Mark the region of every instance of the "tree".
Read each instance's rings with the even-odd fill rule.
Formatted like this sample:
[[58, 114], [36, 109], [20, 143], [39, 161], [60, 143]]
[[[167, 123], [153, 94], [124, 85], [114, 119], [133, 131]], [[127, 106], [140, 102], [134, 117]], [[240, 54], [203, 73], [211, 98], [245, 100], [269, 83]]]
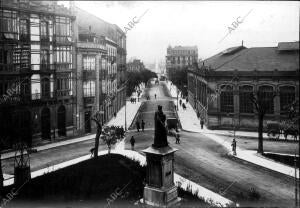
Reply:
[[135, 90], [135, 88], [139, 86], [141, 83], [145, 83], [146, 84], [151, 78], [155, 78], [157, 77], [156, 73], [153, 72], [147, 69], [146, 69], [142, 71], [133, 71], [127, 72], [128, 81], [127, 88], [127, 96], [131, 96], [131, 95]]
[[176, 68], [169, 70], [172, 71], [170, 78], [170, 79], [174, 85], [176, 85], [179, 90], [186, 96], [187, 95], [186, 88], [185, 88], [187, 85], [187, 67], [185, 68]]
[[250, 99], [253, 104], [254, 104], [258, 117], [258, 148], [257, 152], [263, 154], [263, 123], [265, 115], [268, 111], [268, 109], [272, 109], [273, 107], [273, 102], [272, 102], [275, 96], [274, 92], [271, 96], [267, 94], [266, 93], [266, 92], [258, 90], [258, 91], [250, 96]]
[[102, 132], [101, 116], [100, 112], [98, 112], [90, 119], [92, 120], [96, 123], [97, 127], [97, 130], [95, 140], [94, 154], [94, 158], [98, 157], [98, 152], [99, 142], [100, 136]]
[[104, 128], [103, 134], [101, 138], [107, 146], [108, 148], [108, 154], [110, 154], [111, 148], [111, 146], [117, 143], [117, 138], [116, 131], [115, 127], [108, 127], [108, 126]]

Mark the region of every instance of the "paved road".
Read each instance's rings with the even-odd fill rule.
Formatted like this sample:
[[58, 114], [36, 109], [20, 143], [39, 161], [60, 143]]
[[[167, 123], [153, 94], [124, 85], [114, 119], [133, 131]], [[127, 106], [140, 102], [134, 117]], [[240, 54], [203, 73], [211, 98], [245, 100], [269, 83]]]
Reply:
[[[180, 150], [175, 154], [175, 171], [179, 174], [215, 192], [222, 193], [225, 197], [237, 202], [243, 206], [293, 206], [294, 189], [293, 187], [294, 183], [293, 179], [277, 172], [271, 171], [227, 155], [227, 150], [204, 135], [199, 133], [192, 133], [181, 131], [181, 145], [175, 144], [175, 137], [167, 137], [171, 146], [175, 147]], [[154, 112], [158, 104], [162, 105], [164, 111], [168, 115], [174, 116], [174, 106], [170, 103], [168, 90], [162, 84], [158, 85], [154, 85], [146, 91], [145, 95], [150, 94], [151, 98], [156, 92], [158, 100], [151, 100], [144, 103], [141, 107], [137, 119], [139, 120], [143, 119], [147, 124], [146, 128], [151, 130], [137, 133], [134, 125], [130, 128], [132, 131], [128, 137], [134, 135], [136, 142], [135, 149], [139, 151], [146, 148], [153, 143], [154, 131], [153, 132]], [[255, 200], [255, 194], [251, 194], [251, 189], [259, 193], [261, 199]], [[126, 145], [126, 149], [131, 148], [127, 138]]]
[[[173, 137], [168, 137], [169, 144], [179, 149], [175, 156], [175, 171], [179, 174], [207, 188], [216, 192], [224, 192], [224, 196], [243, 205], [278, 206], [282, 205], [293, 206], [294, 187], [293, 179], [278, 173], [264, 169], [255, 165], [227, 156], [226, 151], [223, 147], [201, 134], [185, 132], [181, 132], [181, 144], [177, 146]], [[134, 126], [130, 127], [131, 131], [127, 136], [126, 141], [126, 149], [130, 148], [128, 141], [131, 135], [135, 135], [136, 141], [136, 149], [140, 150], [144, 149], [153, 143], [153, 130], [154, 112], [157, 108], [158, 104], [162, 105], [164, 110], [168, 116], [174, 116], [174, 107], [170, 101], [168, 90], [162, 85], [154, 85], [146, 91], [146, 95], [150, 94], [151, 100], [144, 103], [141, 107], [140, 112], [136, 118], [145, 120], [148, 131], [137, 133]], [[82, 156], [88, 154], [90, 149], [94, 144], [94, 140], [90, 140], [42, 151], [31, 155], [31, 169], [35, 170]], [[4, 173], [13, 174], [13, 159], [3, 159]], [[252, 202], [249, 198], [250, 190], [253, 186], [263, 198], [261, 200]], [[107, 148], [102, 143], [98, 149], [103, 150]], [[157, 94], [157, 100], [154, 100], [154, 94]]]

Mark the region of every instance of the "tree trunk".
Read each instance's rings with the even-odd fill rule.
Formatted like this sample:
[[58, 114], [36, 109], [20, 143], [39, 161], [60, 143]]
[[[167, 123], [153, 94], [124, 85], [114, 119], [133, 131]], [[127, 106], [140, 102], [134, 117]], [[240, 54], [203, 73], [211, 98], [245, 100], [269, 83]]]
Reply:
[[98, 157], [98, 153], [99, 141], [102, 130], [102, 126], [101, 125], [97, 125], [97, 131], [95, 139], [94, 155], [95, 158]]
[[0, 151], [0, 195], [2, 193], [3, 187], [3, 181], [4, 181], [2, 169], [2, 161], [1, 156], [2, 156]]
[[264, 117], [263, 115], [259, 115], [259, 117], [258, 122], [259, 120], [258, 129], [258, 148], [257, 152], [261, 154], [263, 154], [263, 123]]

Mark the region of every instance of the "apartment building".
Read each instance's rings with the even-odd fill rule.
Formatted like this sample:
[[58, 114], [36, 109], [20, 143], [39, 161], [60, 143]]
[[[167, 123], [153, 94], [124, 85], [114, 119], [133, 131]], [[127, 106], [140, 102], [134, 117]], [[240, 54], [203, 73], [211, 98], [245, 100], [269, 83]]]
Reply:
[[70, 135], [73, 131], [73, 109], [74, 101], [72, 91], [72, 83], [74, 67], [74, 58], [73, 23], [75, 18], [67, 8], [59, 5], [55, 2], [46, 1], [10, 0], [2, 0], [0, 7], [0, 92], [1, 99], [0, 106], [0, 135], [5, 144], [5, 148], [11, 148], [14, 143], [20, 141], [26, 142], [30, 146], [34, 143], [43, 140], [52, 140]]

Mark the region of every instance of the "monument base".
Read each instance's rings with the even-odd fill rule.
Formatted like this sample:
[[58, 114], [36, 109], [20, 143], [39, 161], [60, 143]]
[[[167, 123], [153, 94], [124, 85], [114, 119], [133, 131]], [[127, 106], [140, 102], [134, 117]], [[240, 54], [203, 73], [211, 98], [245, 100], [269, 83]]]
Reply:
[[177, 188], [176, 186], [166, 189], [156, 188], [147, 186], [145, 187], [144, 188], [144, 194], [143, 203], [145, 203], [147, 205], [153, 206], [166, 208], [169, 207], [173, 207], [177, 205], [179, 205], [180, 198], [178, 198]]

